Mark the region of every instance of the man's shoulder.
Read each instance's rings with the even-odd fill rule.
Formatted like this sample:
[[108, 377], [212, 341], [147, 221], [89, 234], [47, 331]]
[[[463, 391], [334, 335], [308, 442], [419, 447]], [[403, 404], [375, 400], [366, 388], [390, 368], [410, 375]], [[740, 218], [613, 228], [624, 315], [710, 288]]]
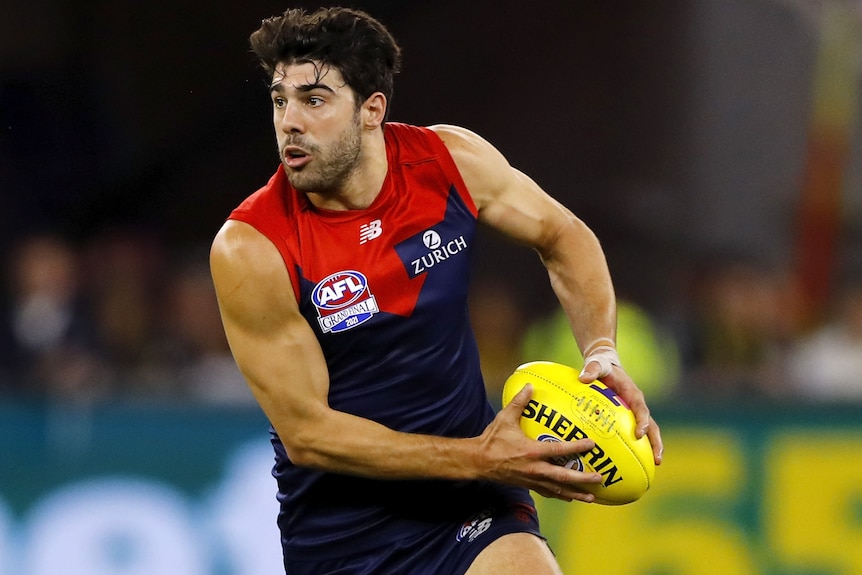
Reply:
[[384, 135], [390, 158], [397, 157], [399, 163], [406, 164], [422, 163], [440, 155], [445, 148], [440, 139], [433, 131], [426, 127], [410, 124], [394, 122], [386, 122]]
[[450, 141], [454, 146], [463, 141], [468, 141], [472, 139], [482, 139], [469, 129], [457, 125], [449, 124], [436, 124], [424, 126], [397, 122], [386, 122], [386, 129], [389, 137], [400, 140], [409, 139], [437, 142], [442, 142], [444, 146], [449, 147]]
[[386, 140], [392, 142], [396, 142], [400, 145], [407, 143], [422, 143], [435, 136], [429, 128], [417, 125], [399, 122], [386, 122], [384, 130], [384, 135]]
[[427, 129], [439, 138], [450, 152], [457, 152], [468, 149], [474, 148], [487, 142], [476, 133], [471, 130], [461, 126], [450, 124], [436, 124], [427, 127]]
[[419, 148], [439, 153], [442, 149], [452, 154], [456, 154], [466, 151], [472, 151], [482, 146], [490, 146], [485, 140], [469, 129], [460, 126], [449, 124], [438, 124], [423, 126], [402, 123], [388, 122], [386, 126], [387, 141], [398, 143], [399, 148]]

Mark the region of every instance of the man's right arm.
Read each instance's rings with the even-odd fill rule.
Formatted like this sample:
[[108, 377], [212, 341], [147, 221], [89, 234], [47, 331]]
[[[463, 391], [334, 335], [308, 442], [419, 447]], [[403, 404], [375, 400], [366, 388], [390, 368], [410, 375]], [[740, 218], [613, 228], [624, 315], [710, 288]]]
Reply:
[[577, 489], [578, 484], [602, 479], [598, 474], [586, 474], [550, 464], [548, 458], [580, 452], [593, 448], [589, 440], [571, 443], [548, 443], [529, 440], [518, 427], [519, 416], [529, 398], [529, 392], [520, 394], [478, 438], [458, 439], [397, 432], [373, 421], [332, 409], [328, 403], [329, 378], [326, 363], [314, 332], [300, 312], [287, 269], [276, 247], [253, 227], [242, 222], [228, 221], [216, 236], [211, 249], [210, 265], [226, 335], [235, 359], [256, 398], [281, 439], [293, 464], [341, 473], [392, 479], [438, 478], [445, 479], [485, 479], [520, 485], [548, 496], [570, 499], [592, 500], [590, 496]]

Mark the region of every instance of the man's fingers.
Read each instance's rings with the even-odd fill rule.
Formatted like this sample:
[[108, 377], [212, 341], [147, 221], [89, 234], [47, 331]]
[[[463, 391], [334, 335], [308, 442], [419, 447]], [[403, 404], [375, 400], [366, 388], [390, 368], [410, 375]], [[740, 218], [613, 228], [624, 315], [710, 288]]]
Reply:
[[604, 378], [612, 373], [614, 366], [621, 367], [620, 359], [617, 352], [613, 346], [598, 346], [585, 356], [584, 366], [578, 379], [586, 384], [596, 379]]
[[505, 409], [515, 412], [519, 417], [523, 411], [532, 396], [533, 388], [531, 384], [527, 383], [511, 400]]
[[547, 480], [540, 480], [529, 487], [538, 493], [546, 497], [555, 498], [569, 501], [576, 500], [586, 502], [591, 502], [595, 500], [595, 496], [584, 490], [584, 486], [591, 484], [600, 484], [604, 479], [600, 474], [591, 472], [580, 472], [556, 466]]
[[601, 365], [596, 361], [587, 361], [579, 375], [579, 381], [583, 383], [590, 383], [598, 379], [601, 371]]
[[661, 437], [660, 429], [656, 421], [652, 418], [648, 409], [644, 402], [636, 412], [637, 426], [635, 430], [635, 436], [637, 440], [646, 435], [651, 443], [655, 464], [660, 466], [663, 456], [663, 443]]
[[579, 501], [585, 503], [593, 503], [595, 500], [595, 496], [589, 493], [573, 490], [566, 490], [558, 487], [548, 488], [537, 487], [533, 489], [540, 495], [547, 498], [558, 499], [566, 502]]
[[648, 435], [650, 427], [652, 426], [652, 419], [649, 414], [649, 411], [644, 407], [643, 409], [639, 410], [635, 413], [636, 417], [636, 425], [635, 436], [638, 440], [645, 435]]
[[636, 420], [635, 436], [638, 440], [645, 435], [650, 436], [650, 431], [653, 427], [657, 427], [644, 398], [643, 394], [638, 391], [630, 404], [629, 404], [635, 416]]
[[656, 465], [660, 465], [662, 461], [664, 448], [658, 424], [651, 418], [651, 422], [647, 434], [653, 449], [654, 459]]
[[546, 458], [550, 458], [561, 457], [585, 453], [594, 449], [596, 444], [594, 440], [590, 438], [586, 438], [573, 441], [553, 441], [541, 442], [546, 454]]

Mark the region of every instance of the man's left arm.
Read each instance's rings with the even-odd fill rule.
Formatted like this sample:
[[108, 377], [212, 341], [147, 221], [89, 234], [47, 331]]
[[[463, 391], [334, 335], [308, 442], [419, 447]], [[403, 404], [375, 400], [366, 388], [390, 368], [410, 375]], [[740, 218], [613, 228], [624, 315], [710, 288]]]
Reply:
[[617, 392], [631, 407], [637, 418], [638, 437], [645, 434], [650, 438], [657, 464], [661, 462], [662, 443], [659, 428], [651, 416], [643, 394], [621, 366], [616, 351], [616, 297], [603, 250], [594, 233], [568, 209], [546, 193], [528, 176], [513, 168], [498, 150], [476, 134], [456, 126], [433, 126], [433, 130], [441, 137], [449, 150], [479, 211], [479, 221], [516, 241], [536, 249], [548, 272], [552, 288], [567, 316], [573, 333], [585, 359], [580, 381], [587, 383], [598, 378]]

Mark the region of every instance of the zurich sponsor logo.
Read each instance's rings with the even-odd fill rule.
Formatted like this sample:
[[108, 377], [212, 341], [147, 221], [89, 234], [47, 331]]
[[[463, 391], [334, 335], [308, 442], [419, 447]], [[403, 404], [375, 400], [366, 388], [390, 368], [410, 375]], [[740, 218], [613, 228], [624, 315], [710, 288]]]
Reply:
[[[578, 471], [583, 471], [584, 469], [583, 463], [577, 455], [571, 455], [567, 456], [561, 456], [554, 458], [551, 460], [554, 464]], [[553, 435], [543, 434], [537, 437], [537, 440], [545, 442], [562, 442], [559, 438]]]
[[467, 241], [463, 235], [461, 235], [448, 241], [444, 241], [440, 234], [435, 229], [427, 229], [421, 236], [422, 243], [426, 249], [418, 258], [411, 260], [408, 270], [411, 278], [419, 275], [428, 271], [435, 266], [444, 262], [451, 257], [457, 255], [468, 247]]
[[368, 320], [379, 311], [376, 300], [370, 291], [366, 277], [358, 271], [347, 270], [335, 273], [325, 278], [316, 285], [311, 295], [312, 302], [318, 310], [320, 327], [324, 333], [338, 333], [355, 327]]
[[439, 234], [435, 230], [431, 229], [424, 232], [422, 237], [424, 245], [429, 249], [438, 249], [442, 244], [442, 239]]

